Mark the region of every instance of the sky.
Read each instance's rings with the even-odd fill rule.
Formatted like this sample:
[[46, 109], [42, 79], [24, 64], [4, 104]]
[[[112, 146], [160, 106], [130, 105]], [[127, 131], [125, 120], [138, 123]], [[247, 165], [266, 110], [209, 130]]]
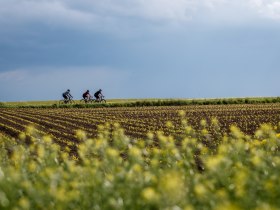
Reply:
[[280, 95], [279, 81], [280, 75], [280, 0], [128, 0], [0, 0], [0, 101], [60, 100], [62, 92], [70, 89], [75, 99], [80, 99], [83, 92], [89, 89], [92, 93], [101, 88], [106, 98], [208, 98], [231, 97], [274, 97]]

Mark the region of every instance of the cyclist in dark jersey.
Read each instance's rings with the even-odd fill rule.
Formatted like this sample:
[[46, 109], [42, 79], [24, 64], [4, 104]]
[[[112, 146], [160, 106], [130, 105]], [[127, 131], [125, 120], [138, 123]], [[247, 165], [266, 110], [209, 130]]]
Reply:
[[97, 92], [96, 91], [94, 95], [96, 99], [96, 100], [100, 100], [101, 97], [103, 97], [102, 92], [102, 91], [100, 88]]
[[87, 90], [84, 94], [83, 92], [83, 96], [82, 94], [84, 100], [87, 101], [91, 98], [91, 96], [89, 92], [89, 90]]
[[71, 100], [69, 99], [73, 98], [71, 94], [70, 95], [70, 90], [68, 89], [67, 91], [62, 94], [63, 98], [66, 100]]

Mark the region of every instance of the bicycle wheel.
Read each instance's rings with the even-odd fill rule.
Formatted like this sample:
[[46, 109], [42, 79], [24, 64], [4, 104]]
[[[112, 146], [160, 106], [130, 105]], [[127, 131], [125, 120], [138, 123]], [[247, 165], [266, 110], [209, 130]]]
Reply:
[[69, 98], [68, 104], [74, 104], [75, 103], [74, 100], [70, 99]]
[[65, 104], [65, 100], [59, 100], [58, 104], [61, 105]]
[[106, 103], [106, 100], [105, 99], [101, 99], [100, 102], [101, 103]]
[[86, 103], [86, 102], [83, 98], [82, 100], [81, 98], [80, 103]]

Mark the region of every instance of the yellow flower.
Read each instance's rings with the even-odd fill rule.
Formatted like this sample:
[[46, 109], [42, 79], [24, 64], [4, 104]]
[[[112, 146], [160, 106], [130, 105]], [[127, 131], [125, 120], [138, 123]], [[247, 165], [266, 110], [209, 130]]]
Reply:
[[26, 198], [20, 198], [19, 203], [19, 204], [22, 208], [23, 209], [29, 209], [30, 207], [30, 203], [28, 199]]
[[67, 194], [64, 188], [59, 188], [56, 192], [54, 196], [58, 199], [56, 200], [63, 201], [67, 200]]
[[181, 174], [179, 172], [175, 171], [170, 171], [172, 172], [167, 172], [161, 177], [160, 178], [159, 184], [160, 190], [163, 196], [163, 200], [164, 199], [170, 202], [175, 203], [179, 201], [184, 197], [186, 188], [185, 189], [184, 182], [184, 181]]
[[141, 157], [141, 150], [136, 147], [131, 147], [129, 151], [130, 156], [135, 157], [133, 158], [137, 158]]
[[26, 138], [26, 134], [24, 133], [20, 133], [19, 136], [20, 141], [21, 140], [25, 140]]
[[196, 186], [195, 184], [194, 190], [197, 196], [200, 196], [198, 197], [206, 195], [207, 191], [206, 187], [202, 184], [197, 184]]
[[200, 121], [200, 125], [203, 127], [207, 126], [207, 121], [203, 119], [203, 120]]
[[218, 156], [208, 157], [210, 158], [206, 161], [206, 165], [209, 169], [214, 171], [217, 170], [218, 165], [219, 166], [223, 159], [223, 156], [219, 155]]
[[269, 180], [270, 181], [266, 181], [264, 186], [266, 190], [270, 192], [274, 192], [275, 190], [275, 183], [273, 181]]
[[202, 135], [206, 135], [209, 134], [208, 130], [206, 129], [202, 129], [201, 132]]
[[167, 121], [166, 124], [167, 127], [169, 128], [173, 128], [174, 126], [172, 122], [171, 121]]
[[118, 151], [112, 148], [107, 148], [106, 150], [106, 154], [111, 158], [113, 159], [118, 157], [119, 155]]
[[39, 145], [37, 151], [38, 155], [40, 158], [44, 157], [45, 153], [45, 147], [44, 149], [43, 145]]
[[34, 161], [30, 161], [28, 167], [29, 171], [31, 172], [35, 172], [35, 171], [37, 167], [37, 165]]
[[81, 130], [77, 130], [76, 133], [76, 137], [80, 140], [85, 140], [86, 138], [86, 133], [85, 132]]
[[150, 132], [147, 133], [147, 138], [149, 139], [153, 139], [154, 138], [154, 134]]
[[142, 191], [142, 193], [141, 194], [145, 201], [149, 203], [154, 203], [158, 201], [158, 195], [154, 189], [150, 187], [146, 188]]
[[142, 169], [141, 165], [137, 164], [134, 164], [132, 168], [133, 171], [139, 173], [143, 172], [142, 171]]
[[52, 138], [49, 136], [44, 136], [43, 139], [44, 142], [48, 144], [51, 144], [52, 142]]
[[247, 181], [248, 177], [248, 173], [243, 169], [238, 169], [238, 171], [235, 176], [234, 180], [236, 189], [235, 190], [237, 196], [240, 197], [244, 196], [245, 194], [245, 185]]
[[151, 166], [155, 168], [158, 167], [159, 163], [159, 160], [155, 159], [152, 159], [151, 162]]
[[219, 123], [218, 119], [214, 117], [214, 118], [211, 119], [211, 123], [216, 126], [216, 125], [220, 124]]
[[251, 158], [251, 162], [256, 166], [260, 166], [262, 162], [261, 158], [259, 156], [255, 155]]
[[217, 191], [216, 194], [221, 200], [223, 200], [227, 199], [227, 192], [223, 189], [221, 189]]
[[184, 210], [194, 210], [194, 207], [190, 205], [188, 205], [184, 207]]
[[240, 208], [234, 204], [232, 203], [226, 203], [218, 205], [215, 209], [214, 207], [214, 210], [241, 210], [241, 208]]
[[26, 133], [31, 135], [35, 133], [35, 129], [33, 125], [29, 125], [26, 129]]
[[184, 117], [186, 116], [186, 112], [183, 110], [179, 110], [178, 112], [179, 116]]

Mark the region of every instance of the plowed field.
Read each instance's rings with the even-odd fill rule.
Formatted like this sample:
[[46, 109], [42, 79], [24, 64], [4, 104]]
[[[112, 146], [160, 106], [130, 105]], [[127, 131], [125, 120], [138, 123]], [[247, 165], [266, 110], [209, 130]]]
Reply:
[[[197, 129], [201, 129], [201, 120], [205, 119], [208, 125], [208, 129], [211, 134], [211, 119], [216, 118], [219, 122], [222, 133], [228, 132], [230, 126], [235, 125], [241, 129], [246, 134], [253, 134], [260, 125], [264, 123], [268, 123], [276, 127], [280, 121], [280, 104], [261, 104], [256, 105], [212, 105], [190, 106], [147, 107], [142, 107], [126, 108], [122, 107], [116, 108], [86, 108], [82, 109], [70, 108], [49, 108], [45, 109], [25, 108], [0, 108], [0, 133], [13, 137], [17, 137], [19, 133], [25, 130], [28, 125], [32, 124], [41, 135], [50, 135], [58, 144], [74, 145], [77, 140], [75, 134], [78, 129], [85, 130], [90, 138], [96, 135], [98, 126], [107, 123], [119, 123], [124, 129], [126, 134], [132, 137], [139, 138], [146, 137], [148, 132], [162, 131], [166, 134], [171, 134], [177, 136], [184, 133], [183, 127], [181, 125], [182, 118], [187, 120], [188, 124]], [[179, 115], [181, 109], [187, 114], [183, 117]], [[167, 125], [167, 121], [172, 122]]]

